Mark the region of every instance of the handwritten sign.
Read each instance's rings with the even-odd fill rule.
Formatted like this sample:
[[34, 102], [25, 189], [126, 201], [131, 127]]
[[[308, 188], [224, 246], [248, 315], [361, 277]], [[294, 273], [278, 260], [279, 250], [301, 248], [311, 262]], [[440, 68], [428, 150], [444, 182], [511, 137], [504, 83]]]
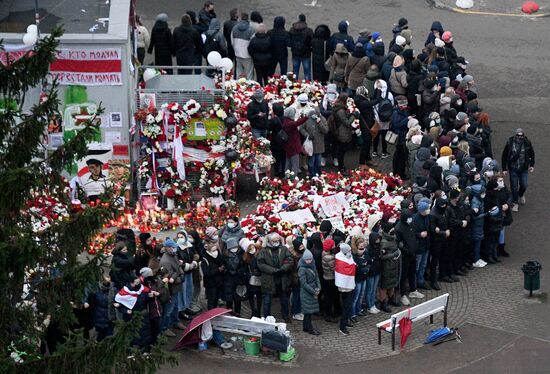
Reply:
[[340, 214], [339, 216], [332, 217], [328, 219], [331, 223], [333, 228], [336, 229], [337, 229], [343, 232], [346, 232], [346, 229], [342, 218]]
[[345, 194], [342, 192], [334, 195], [320, 197], [319, 202], [324, 212], [327, 217], [331, 217], [342, 214], [345, 211], [349, 209], [349, 204], [345, 198]]
[[300, 225], [309, 222], [315, 222], [316, 220], [312, 213], [309, 209], [303, 209], [299, 210], [285, 212], [280, 212], [279, 215], [282, 221], [290, 223], [294, 225]]

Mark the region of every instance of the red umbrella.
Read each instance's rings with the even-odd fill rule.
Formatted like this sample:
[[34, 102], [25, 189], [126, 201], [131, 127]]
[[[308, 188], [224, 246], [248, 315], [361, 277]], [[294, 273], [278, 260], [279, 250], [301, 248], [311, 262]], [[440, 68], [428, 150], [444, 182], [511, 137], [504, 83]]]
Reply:
[[407, 317], [403, 317], [399, 322], [399, 327], [401, 339], [401, 349], [404, 347], [409, 336], [411, 335], [412, 331], [412, 326], [413, 322], [410, 318], [410, 307], [408, 310], [408, 315]]
[[229, 309], [223, 308], [215, 308], [204, 312], [196, 316], [186, 328], [183, 333], [183, 334], [178, 343], [174, 346], [173, 351], [178, 350], [190, 345], [195, 344], [201, 341], [200, 337], [202, 325], [206, 322], [218, 316], [233, 312]]

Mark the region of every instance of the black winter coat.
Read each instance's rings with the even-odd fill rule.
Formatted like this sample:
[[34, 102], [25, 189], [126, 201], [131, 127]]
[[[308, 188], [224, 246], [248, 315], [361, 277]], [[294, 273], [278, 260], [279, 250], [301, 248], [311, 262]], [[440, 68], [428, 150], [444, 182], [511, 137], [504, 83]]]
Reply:
[[154, 64], [158, 66], [172, 66], [172, 56], [174, 52], [172, 41], [172, 34], [166, 22], [157, 22], [152, 29], [150, 43], [148, 49], [148, 53], [150, 54], [154, 51]]
[[330, 56], [330, 29], [325, 25], [319, 25], [315, 30], [314, 36], [311, 43], [312, 47], [312, 67], [313, 79], [324, 83], [328, 81], [329, 77], [329, 73], [325, 67], [325, 62]]
[[412, 226], [400, 220], [396, 226], [395, 230], [396, 232], [396, 238], [400, 249], [403, 255], [410, 256], [415, 256], [417, 252], [418, 244], [415, 233]]
[[381, 249], [380, 245], [374, 246], [369, 243], [367, 250], [368, 262], [369, 265], [368, 276], [374, 276], [380, 274], [381, 270], [381, 258], [380, 260], [381, 253]]
[[263, 68], [270, 67], [272, 64], [272, 60], [271, 39], [267, 33], [257, 33], [254, 37], [250, 42], [248, 47], [248, 51], [251, 56], [253, 60], [254, 66], [262, 67]]
[[274, 157], [278, 159], [285, 158], [284, 143], [282, 143], [277, 135], [280, 130], [282, 130], [282, 118], [274, 116], [268, 120], [268, 130], [271, 135], [271, 139], [270, 148], [272, 153]]
[[[375, 105], [379, 104], [381, 98], [381, 94], [379, 90], [376, 90], [376, 99], [371, 100], [360, 95], [356, 95], [354, 100], [357, 107], [360, 113], [362, 118], [369, 129], [374, 125], [375, 119], [374, 113], [374, 109], [373, 109]], [[369, 130], [361, 128], [362, 133]]]
[[310, 56], [312, 49], [312, 40], [314, 35], [312, 30], [308, 27], [306, 22], [299, 21], [293, 24], [291, 29], [289, 30], [290, 38], [290, 46], [293, 57], [305, 58]]
[[119, 253], [114, 254], [111, 265], [110, 275], [116, 289], [120, 290], [130, 282], [134, 272], [135, 268], [134, 262], [132, 257], [123, 254], [119, 252]]
[[106, 328], [110, 326], [115, 318], [115, 313], [113, 305], [115, 293], [111, 284], [110, 288], [100, 284], [97, 289], [88, 297], [88, 302], [93, 309], [93, 323], [95, 327], [102, 328]]
[[224, 258], [220, 254], [215, 258], [206, 252], [201, 262], [201, 268], [203, 275], [204, 288], [218, 288], [222, 286], [224, 278], [224, 273], [219, 271], [219, 267], [224, 266]]
[[228, 50], [228, 57], [233, 60], [234, 60], [235, 56], [235, 53], [233, 47], [231, 43], [231, 34], [233, 29], [238, 22], [238, 20], [228, 20], [224, 22], [223, 27], [223, 34], [227, 44]]
[[[414, 232], [417, 239], [417, 254], [422, 254], [426, 252], [429, 248], [430, 232], [430, 216], [423, 216], [419, 213], [413, 214], [413, 219], [412, 224]], [[420, 234], [425, 231], [428, 233], [428, 236], [424, 238]]]
[[180, 25], [174, 29], [173, 40], [174, 49], [178, 65], [183, 66], [192, 66], [197, 56], [201, 56], [202, 54], [203, 44], [202, 39], [198, 32], [193, 27]]
[[[260, 130], [266, 130], [268, 127], [268, 120], [269, 108], [266, 100], [262, 100], [262, 102], [258, 102], [254, 99], [250, 101], [247, 110], [247, 117], [250, 122], [252, 128]], [[264, 113], [264, 116], [259, 116], [259, 113]]]
[[283, 23], [282, 27], [276, 26], [272, 29], [268, 31], [268, 35], [270, 38], [271, 46], [271, 50], [272, 56], [274, 61], [279, 61], [288, 59], [288, 48], [290, 44], [290, 36], [289, 32], [285, 29]]
[[248, 267], [243, 258], [243, 252], [241, 248], [235, 253], [229, 252], [224, 255], [224, 261], [226, 269], [224, 276], [224, 300], [230, 302], [235, 300], [236, 295], [235, 290], [238, 285], [244, 285], [247, 277]]
[[359, 282], [366, 280], [368, 276], [370, 267], [369, 262], [369, 257], [367, 252], [366, 249], [362, 256], [358, 254], [359, 253], [353, 255], [353, 258], [357, 266], [356, 268], [355, 279], [358, 283]]

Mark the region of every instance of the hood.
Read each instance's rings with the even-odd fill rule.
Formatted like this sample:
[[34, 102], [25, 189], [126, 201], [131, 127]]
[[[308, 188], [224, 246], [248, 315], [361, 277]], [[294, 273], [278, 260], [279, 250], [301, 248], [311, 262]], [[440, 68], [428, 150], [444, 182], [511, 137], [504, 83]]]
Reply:
[[431, 154], [430, 150], [428, 148], [422, 147], [420, 148], [419, 148], [416, 154], [416, 159], [420, 161], [426, 161], [430, 158]]
[[274, 103], [272, 107], [273, 113], [278, 117], [282, 117], [284, 114], [284, 108], [282, 104], [278, 103]]
[[207, 32], [208, 35], [214, 35], [218, 32], [220, 31], [221, 27], [219, 20], [216, 18], [212, 18], [214, 19], [211, 19]]
[[313, 261], [309, 264], [308, 264], [304, 261], [309, 259], [313, 260], [313, 256], [312, 252], [308, 249], [306, 249], [303, 254], [298, 263], [298, 267], [307, 267], [314, 268], [315, 264]]
[[335, 51], [335, 53], [348, 53], [347, 49], [345, 47], [342, 43], [338, 43], [336, 46]]
[[442, 167], [437, 164], [435, 164], [430, 168], [429, 173], [430, 178], [439, 182], [441, 182], [442, 178], [442, 175], [443, 171]]
[[247, 30], [250, 26], [249, 21], [245, 20], [241, 20], [237, 25], [237, 28], [238, 30], [243, 32]]
[[387, 90], [388, 86], [385, 80], [380, 79], [379, 81], [379, 85], [382, 97], [385, 97]]
[[[379, 78], [380, 77], [380, 73], [379, 70], [371, 68], [367, 71], [366, 78], [370, 80], [375, 80]], [[371, 67], [373, 66], [377, 66], [375, 65], [371, 65]]]
[[357, 58], [361, 58], [365, 56], [365, 50], [364, 46], [360, 43], [357, 43], [355, 46], [354, 50], [351, 55]]
[[377, 42], [373, 44], [372, 50], [376, 56], [384, 56], [384, 54], [385, 46], [383, 42]]
[[369, 245], [373, 246], [377, 239], [378, 240], [381, 236], [380, 234], [376, 232], [372, 232], [369, 236]]
[[316, 27], [315, 32], [315, 36], [316, 38], [325, 39], [329, 39], [330, 37], [330, 30], [328, 26], [326, 25], [320, 25]]
[[348, 30], [348, 22], [344, 20], [338, 24], [338, 29], [340, 33], [347, 34]]
[[273, 24], [274, 29], [284, 29], [286, 20], [285, 19], [283, 16], [279, 16], [275, 17]]
[[437, 210], [441, 212], [446, 208], [443, 208], [443, 207], [448, 205], [448, 200], [446, 199], [441, 198], [437, 198], [435, 204], [436, 211]]
[[293, 25], [292, 26], [294, 30], [299, 31], [305, 30], [307, 27], [307, 23], [304, 21], [300, 21], [293, 23]]
[[402, 31], [400, 35], [405, 38], [406, 42], [406, 44], [411, 44], [412, 35], [412, 31], [408, 29], [406, 29]]
[[443, 34], [444, 31], [442, 25], [439, 21], [434, 21], [430, 29], [431, 31], [435, 30], [439, 31], [440, 35]]
[[471, 190], [474, 195], [479, 197], [480, 195], [486, 191], [485, 187], [480, 184], [476, 184], [476, 185], [471, 186]]
[[307, 242], [307, 249], [312, 250], [322, 250], [323, 246], [321, 235], [319, 232], [313, 233]]

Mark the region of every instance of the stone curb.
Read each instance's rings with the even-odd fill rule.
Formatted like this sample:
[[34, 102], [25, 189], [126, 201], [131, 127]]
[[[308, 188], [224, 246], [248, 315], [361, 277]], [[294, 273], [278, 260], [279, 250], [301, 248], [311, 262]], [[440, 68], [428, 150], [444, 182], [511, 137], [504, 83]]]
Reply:
[[518, 18], [533, 18], [531, 19], [539, 18], [543, 18], [550, 17], [550, 13], [538, 13], [534, 14], [514, 13], [491, 12], [475, 11], [471, 10], [461, 9], [457, 7], [450, 6], [444, 3], [440, 0], [425, 0], [431, 7], [433, 7], [450, 11], [457, 13], [464, 14], [491, 16], [520, 17]]

